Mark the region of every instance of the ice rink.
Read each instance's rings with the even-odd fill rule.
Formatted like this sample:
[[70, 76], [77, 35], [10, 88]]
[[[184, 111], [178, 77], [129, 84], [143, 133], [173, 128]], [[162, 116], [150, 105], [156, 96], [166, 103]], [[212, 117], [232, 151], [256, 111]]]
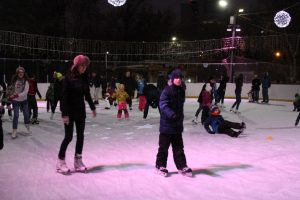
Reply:
[[[221, 134], [211, 135], [207, 133], [201, 124], [193, 125], [192, 120], [198, 105], [195, 99], [187, 99], [185, 105], [185, 114], [183, 138], [188, 165], [193, 169], [195, 175], [191, 178], [178, 174], [173, 159], [171, 147], [169, 150], [168, 169], [171, 173], [167, 178], [155, 174], [155, 162], [158, 145], [159, 114], [157, 110], [150, 108], [147, 121], [142, 119], [142, 112], [138, 111], [138, 104], [136, 99], [128, 121], [123, 119], [119, 121], [116, 117], [117, 112], [116, 107], [105, 111], [103, 100], [97, 108], [97, 118], [92, 118], [89, 108], [87, 118], [83, 159], [88, 168], [88, 174], [72, 173], [66, 176], [55, 172], [55, 168], [59, 147], [64, 136], [63, 124], [59, 113], [55, 113], [54, 120], [50, 120], [50, 113], [46, 113], [45, 102], [39, 102], [39, 114], [40, 124], [31, 126], [32, 136], [26, 136], [22, 113], [20, 114], [19, 133], [17, 139], [11, 140], [12, 123], [8, 118], [7, 113], [3, 116], [4, 139], [4, 148], [0, 153], [0, 200], [24, 199], [29, 200], [59, 200], [63, 199], [82, 200], [166, 200], [170, 199], [185, 200], [276, 200], [295, 200], [300, 198], [300, 129], [294, 125], [298, 112], [292, 112], [293, 107], [291, 102], [283, 102], [271, 101], [269, 105], [249, 103], [243, 100], [240, 106], [241, 115], [237, 115], [229, 112], [229, 108], [233, 102], [230, 98], [225, 100], [226, 109], [221, 112], [225, 119], [240, 122], [245, 121], [247, 128], [244, 133], [237, 138], [233, 138]], [[73, 170], [73, 161], [76, 135], [68, 147], [66, 160], [69, 167]]]

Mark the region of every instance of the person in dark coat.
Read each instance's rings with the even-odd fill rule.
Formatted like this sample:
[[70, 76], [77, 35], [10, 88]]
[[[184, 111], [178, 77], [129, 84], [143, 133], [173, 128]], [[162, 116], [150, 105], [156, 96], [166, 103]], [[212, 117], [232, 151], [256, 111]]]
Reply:
[[169, 146], [172, 145], [174, 161], [177, 168], [182, 175], [192, 176], [192, 170], [187, 166], [182, 136], [183, 129], [183, 125], [184, 113], [183, 111], [185, 99], [185, 91], [182, 86], [182, 74], [180, 70], [176, 68], [171, 74], [171, 82], [172, 84], [165, 87], [161, 94], [159, 104], [161, 110], [160, 121], [159, 147], [156, 159], [156, 164], [157, 172], [167, 177], [168, 173], [167, 166], [168, 152]]
[[232, 137], [238, 137], [243, 131], [246, 127], [245, 123], [244, 122], [240, 123], [232, 122], [224, 119], [220, 113], [221, 112], [218, 106], [214, 105], [213, 105], [210, 110], [210, 115], [204, 123], [204, 127], [208, 133], [212, 134], [223, 133], [221, 134], [226, 134]]
[[94, 104], [97, 105], [99, 104], [99, 93], [101, 82], [101, 81], [100, 77], [96, 71], [92, 72], [89, 82], [90, 87], [93, 89], [94, 99]]
[[254, 78], [252, 81], [252, 86], [253, 102], [259, 103], [258, 102], [259, 98], [259, 94], [261, 82], [257, 75], [255, 73]]
[[[238, 113], [239, 106], [241, 102], [241, 95], [243, 83], [243, 74], [239, 74], [239, 76], [235, 78], [235, 83], [236, 87], [235, 90], [236, 100], [232, 106], [230, 110], [230, 112]], [[234, 109], [235, 107], [235, 111]]]
[[51, 115], [50, 119], [53, 120], [54, 115], [58, 102], [61, 101], [62, 89], [62, 85], [64, 77], [60, 72], [54, 72], [54, 82], [53, 86], [54, 88], [54, 92], [53, 101], [51, 105]]
[[159, 92], [160, 95], [161, 93], [167, 84], [167, 78], [163, 73], [159, 73], [158, 77], [157, 78], [157, 88]]
[[264, 75], [263, 79], [262, 80], [262, 93], [263, 99], [262, 103], [267, 103], [269, 102], [269, 98], [268, 91], [271, 86], [271, 80], [268, 72], [267, 71]]
[[196, 111], [194, 119], [191, 121], [196, 124], [198, 123], [198, 116], [202, 109], [203, 109], [202, 102], [203, 99], [202, 98], [203, 93], [206, 89], [206, 84], [203, 85], [198, 97], [197, 101], [199, 105], [197, 111]]
[[226, 75], [222, 75], [220, 80], [220, 84], [217, 90], [217, 95], [216, 102], [217, 104], [221, 103], [221, 105], [219, 106], [223, 107], [225, 95], [227, 82], [229, 81], [229, 77], [225, 74]]
[[143, 92], [146, 97], [146, 103], [143, 114], [143, 119], [146, 119], [148, 114], [149, 106], [151, 106], [153, 108], [158, 108], [158, 109], [160, 113], [159, 102], [159, 92], [157, 88], [157, 87], [152, 84], [148, 84], [144, 87], [144, 91]]
[[38, 115], [38, 107], [36, 99], [36, 94], [38, 95], [41, 100], [42, 97], [38, 89], [37, 81], [36, 80], [34, 75], [32, 74], [29, 79], [28, 81], [29, 83], [29, 88], [27, 96], [28, 104], [29, 114], [29, 118], [31, 118], [32, 116], [31, 123], [34, 124], [39, 124]]
[[89, 57], [83, 55], [79, 55], [74, 58], [72, 67], [70, 69], [63, 82], [62, 89], [62, 96], [61, 105], [62, 117], [64, 124], [65, 132], [65, 136], [61, 144], [58, 156], [57, 167], [57, 171], [61, 173], [69, 173], [70, 171], [66, 164], [65, 160], [65, 156], [68, 145], [72, 140], [73, 135], [74, 123], [76, 127], [76, 136], [77, 138], [75, 152], [74, 165], [75, 171], [86, 172], [87, 168], [82, 161], [82, 153], [84, 138], [84, 133], [86, 116], [85, 101], [87, 101], [92, 111], [93, 117], [96, 117], [96, 109], [91, 97], [89, 85], [86, 70], [90, 63]]
[[101, 83], [101, 87], [102, 91], [101, 89], [102, 98], [105, 99], [105, 95], [107, 88], [107, 80], [105, 76], [101, 75], [100, 78]]

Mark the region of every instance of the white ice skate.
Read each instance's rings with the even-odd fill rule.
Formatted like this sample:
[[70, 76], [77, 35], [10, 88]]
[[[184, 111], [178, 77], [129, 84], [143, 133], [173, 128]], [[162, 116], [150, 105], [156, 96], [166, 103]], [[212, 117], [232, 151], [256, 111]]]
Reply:
[[198, 118], [196, 116], [192, 121], [193, 124], [198, 124]]
[[167, 177], [168, 175], [168, 170], [164, 167], [158, 167], [160, 168], [156, 168], [156, 173], [162, 176]]
[[15, 139], [17, 136], [17, 129], [13, 129], [11, 137], [13, 138], [11, 139]]
[[80, 155], [76, 155], [74, 159], [74, 167], [76, 172], [80, 172], [87, 173], [87, 167], [83, 164], [82, 160], [82, 156]]
[[26, 129], [27, 131], [27, 135], [30, 136], [32, 135], [32, 132], [31, 132], [29, 124], [25, 124]]
[[188, 167], [185, 167], [183, 168], [179, 170], [178, 169], [179, 174], [182, 174], [183, 176], [192, 177], [193, 176], [192, 169]]
[[67, 166], [65, 160], [58, 159], [57, 162], [56, 166], [56, 170], [57, 172], [65, 175], [70, 173], [70, 170]]

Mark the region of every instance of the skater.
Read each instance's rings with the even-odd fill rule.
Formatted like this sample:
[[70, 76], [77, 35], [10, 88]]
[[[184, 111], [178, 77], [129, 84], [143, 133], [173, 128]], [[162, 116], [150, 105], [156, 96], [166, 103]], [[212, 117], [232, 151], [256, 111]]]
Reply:
[[267, 71], [264, 75], [264, 76], [262, 80], [262, 93], [263, 99], [262, 103], [268, 103], [269, 101], [268, 89], [271, 87], [271, 80], [268, 72]]
[[185, 99], [185, 91], [182, 86], [182, 75], [180, 70], [176, 68], [171, 74], [171, 81], [172, 85], [166, 86], [162, 92], [160, 98], [159, 105], [161, 110], [160, 121], [159, 147], [156, 159], [156, 169], [158, 173], [164, 176], [168, 175], [167, 165], [168, 153], [169, 146], [172, 145], [174, 162], [179, 172], [183, 175], [188, 176], [192, 176], [192, 169], [187, 166], [186, 159], [184, 151], [183, 138], [182, 139], [184, 113], [183, 110]]
[[105, 99], [105, 109], [110, 109], [113, 104], [114, 100], [112, 97], [115, 92], [115, 91], [109, 84], [106, 90]]
[[211, 85], [212, 84], [206, 83], [204, 87], [206, 89], [204, 90], [203, 91], [201, 95], [202, 99], [202, 111], [201, 120], [201, 124], [203, 124], [209, 116], [209, 111], [212, 104], [213, 98], [212, 90]]
[[[238, 111], [240, 103], [241, 103], [241, 95], [243, 83], [243, 74], [239, 74], [239, 75], [240, 76], [236, 77], [235, 82], [236, 88], [235, 90], [236, 100], [232, 106], [230, 110], [230, 112], [239, 113]], [[234, 109], [235, 107], [235, 111]]]
[[94, 104], [97, 105], [99, 104], [99, 93], [101, 82], [100, 76], [98, 75], [96, 71], [93, 71], [90, 78], [90, 86], [93, 92], [94, 96]]
[[161, 72], [160, 72], [157, 78], [157, 88], [159, 92], [160, 95], [161, 93], [167, 84], [168, 80], [167, 82], [167, 77]]
[[120, 84], [119, 83], [118, 88], [115, 94], [113, 94], [112, 98], [115, 99], [116, 97], [118, 104], [118, 109], [117, 118], [120, 119], [121, 119], [122, 113], [123, 110], [124, 112], [126, 120], [127, 119], [129, 119], [129, 114], [127, 108], [126, 100], [128, 100], [130, 98], [126, 91], [125, 92], [124, 86], [125, 88], [124, 84]]
[[137, 98], [139, 98], [139, 110], [143, 112], [145, 108], [146, 102], [146, 98], [144, 92], [144, 88], [146, 84], [145, 80], [142, 75], [138, 75], [137, 78]]
[[[30, 124], [39, 124], [38, 115], [38, 108], [36, 98], [35, 99], [36, 94], [38, 95], [41, 100], [42, 97], [38, 89], [37, 82], [34, 75], [31, 75], [28, 82], [29, 82], [29, 89], [27, 99], [28, 99], [29, 119], [31, 118], [30, 122], [32, 123]], [[32, 119], [31, 117], [32, 114]]]
[[191, 121], [195, 124], [199, 123], [198, 122], [198, 116], [202, 109], [203, 109], [202, 104], [202, 95], [206, 88], [206, 84], [205, 83], [202, 87], [202, 88], [198, 97], [197, 101], [199, 104], [199, 106], [195, 114], [195, 116], [193, 120]]
[[229, 81], [229, 77], [225, 74], [221, 76], [220, 84], [217, 90], [216, 100], [216, 104], [220, 104], [221, 109], [223, 107], [226, 89], [227, 82]]
[[[244, 122], [240, 123], [233, 122], [225, 120], [224, 119], [220, 113], [221, 112], [218, 106], [213, 105], [210, 110], [210, 117], [205, 121], [204, 126], [207, 132], [211, 134], [222, 133], [232, 137], [238, 137], [243, 131], [246, 127], [245, 123]], [[238, 131], [233, 130], [233, 129], [237, 129]], [[211, 125], [211, 129], [210, 127]]]
[[29, 116], [28, 103], [27, 96], [29, 88], [29, 83], [28, 81], [29, 79], [23, 67], [19, 66], [16, 70], [16, 74], [12, 77], [11, 81], [12, 83], [11, 84], [14, 88], [8, 99], [12, 102], [13, 112], [14, 113], [13, 118], [13, 129], [11, 137], [14, 139], [17, 137], [17, 131], [18, 125], [19, 113], [20, 109], [22, 110], [24, 117], [24, 123], [27, 130], [28, 135], [32, 135], [31, 134], [29, 123], [30, 123]]
[[102, 99], [105, 99], [105, 95], [107, 87], [107, 80], [105, 76], [101, 75], [100, 78], [101, 87], [102, 91], [101, 89]]
[[4, 146], [3, 139], [3, 131], [2, 120], [2, 116], [4, 113], [4, 108], [1, 104], [0, 109], [0, 150], [2, 150]]
[[3, 109], [3, 113], [4, 111], [3, 116], [5, 112], [5, 105], [8, 110], [8, 115], [10, 120], [12, 120], [12, 110], [11, 103], [8, 99], [9, 96], [6, 94], [10, 93], [7, 91], [10, 89], [14, 89], [11, 87], [7, 87], [2, 74], [1, 76], [0, 74], [0, 86], [2, 87], [2, 91], [1, 106], [3, 106], [4, 110]]
[[146, 119], [148, 114], [149, 108], [150, 105], [153, 109], [158, 108], [158, 109], [160, 113], [159, 102], [159, 92], [157, 88], [157, 87], [152, 84], [147, 84], [144, 89], [144, 93], [146, 97], [146, 103], [145, 108], [143, 114], [143, 119]]
[[54, 98], [54, 84], [52, 83], [50, 83], [46, 92], [46, 99], [45, 97], [46, 103], [46, 109], [48, 113], [51, 107], [52, 102], [53, 104]]
[[293, 100], [293, 104], [294, 108], [293, 111], [298, 111], [299, 113], [300, 109], [300, 97], [298, 93], [295, 94], [295, 99]]
[[128, 70], [125, 75], [125, 76], [121, 82], [122, 85], [123, 83], [125, 87], [125, 91], [129, 96], [129, 98], [127, 100], [128, 106], [129, 104], [129, 109], [132, 110], [132, 99], [134, 96], [135, 91], [136, 87], [136, 83], [134, 79], [131, 76], [130, 72]]
[[86, 72], [88, 65], [89, 67], [90, 62], [89, 58], [83, 55], [79, 55], [74, 58], [73, 63], [66, 76], [63, 82], [62, 89], [62, 98], [61, 102], [62, 118], [64, 125], [65, 132], [65, 136], [60, 147], [56, 168], [58, 172], [65, 174], [69, 173], [70, 171], [66, 164], [65, 160], [65, 156], [67, 148], [73, 137], [74, 123], [76, 127], [76, 137], [77, 137], [75, 154], [74, 161], [74, 165], [75, 171], [82, 172], [87, 172], [87, 168], [82, 161], [82, 152], [84, 140], [84, 134], [86, 114], [85, 104], [85, 100], [88, 102], [89, 106], [92, 111], [93, 117], [96, 117], [96, 109], [91, 97], [90, 92], [88, 80]]
[[295, 125], [296, 127], [299, 123], [300, 119], [300, 113], [299, 113], [296, 119]]
[[254, 102], [258, 103], [259, 99], [259, 94], [261, 82], [257, 75], [255, 73], [254, 78], [252, 81], [252, 86], [253, 98], [253, 102]]
[[62, 94], [62, 85], [64, 77], [63, 76], [60, 72], [54, 72], [54, 96], [53, 101], [51, 105], [51, 114], [50, 119], [53, 120], [55, 111], [57, 106], [58, 102], [60, 102]]

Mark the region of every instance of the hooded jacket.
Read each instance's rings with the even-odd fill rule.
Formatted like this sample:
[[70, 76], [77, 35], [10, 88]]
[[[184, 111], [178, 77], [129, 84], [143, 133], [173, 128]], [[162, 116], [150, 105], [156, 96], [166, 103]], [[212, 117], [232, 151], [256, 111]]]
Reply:
[[182, 86], [177, 86], [173, 84], [165, 87], [161, 94], [159, 104], [161, 110], [160, 123], [160, 133], [165, 134], [179, 134], [183, 132], [183, 130], [184, 108], [183, 110], [185, 99], [185, 91]]

